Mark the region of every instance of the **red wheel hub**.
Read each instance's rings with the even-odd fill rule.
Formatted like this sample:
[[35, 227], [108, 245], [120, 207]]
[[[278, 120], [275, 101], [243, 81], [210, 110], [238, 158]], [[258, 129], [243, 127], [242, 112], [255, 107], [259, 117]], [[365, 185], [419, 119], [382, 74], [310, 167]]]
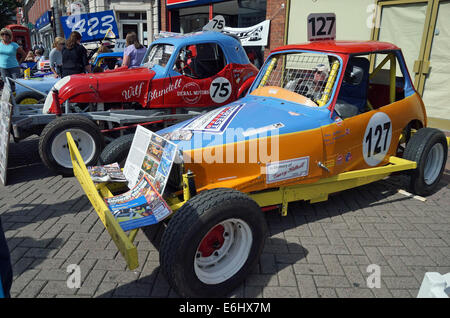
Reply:
[[224, 228], [222, 225], [218, 225], [212, 229], [203, 239], [199, 246], [198, 250], [201, 254], [202, 257], [207, 257], [211, 256], [214, 252], [215, 251], [221, 248], [225, 240], [224, 237]]

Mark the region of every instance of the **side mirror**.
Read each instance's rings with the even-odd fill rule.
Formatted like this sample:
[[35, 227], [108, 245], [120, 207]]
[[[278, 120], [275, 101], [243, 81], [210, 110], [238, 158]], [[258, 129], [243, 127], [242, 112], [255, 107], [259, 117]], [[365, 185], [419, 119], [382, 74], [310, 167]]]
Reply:
[[345, 71], [344, 80], [347, 83], [355, 86], [360, 84], [363, 78], [364, 72], [362, 68], [357, 66], [353, 65], [351, 70], [347, 70]]

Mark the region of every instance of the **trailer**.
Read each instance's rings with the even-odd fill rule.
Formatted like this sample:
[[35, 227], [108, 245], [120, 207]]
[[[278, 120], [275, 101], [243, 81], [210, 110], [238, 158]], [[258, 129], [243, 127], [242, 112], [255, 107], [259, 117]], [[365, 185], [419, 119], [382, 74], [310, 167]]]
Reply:
[[[44, 164], [52, 171], [67, 176], [73, 175], [71, 162], [65, 135], [66, 132], [71, 132], [76, 141], [79, 152], [87, 165], [92, 165], [96, 164], [105, 145], [116, 138], [133, 131], [138, 124], [156, 129], [164, 128], [168, 125], [190, 118], [199, 114], [196, 110], [183, 113], [172, 113], [166, 109], [144, 109], [140, 110], [130, 109], [116, 109], [91, 111], [89, 105], [84, 108], [65, 102], [61, 109], [61, 113], [57, 114], [52, 113], [48, 114], [42, 112], [44, 104], [17, 104], [14, 98], [10, 98], [11, 110], [11, 135], [16, 143], [32, 135], [39, 135], [39, 154]], [[3, 88], [10, 90], [11, 97], [11, 82], [24, 87], [45, 98], [47, 94], [14, 79], [7, 78], [8, 84]]]

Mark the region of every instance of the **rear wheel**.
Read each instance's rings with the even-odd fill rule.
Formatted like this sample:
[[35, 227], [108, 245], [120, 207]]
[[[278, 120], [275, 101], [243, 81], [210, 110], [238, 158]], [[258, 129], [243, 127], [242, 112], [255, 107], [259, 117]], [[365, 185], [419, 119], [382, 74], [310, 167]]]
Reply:
[[446, 164], [448, 149], [447, 141], [444, 133], [436, 129], [430, 128], [422, 128], [415, 133], [410, 139], [404, 151], [403, 158], [417, 162], [417, 168], [406, 175], [407, 183], [410, 191], [419, 195], [428, 195], [434, 192], [442, 176]]
[[104, 144], [103, 136], [97, 126], [90, 120], [82, 116], [76, 115], [68, 115], [59, 117], [48, 124], [42, 132], [39, 142], [39, 153], [42, 160], [47, 167], [58, 174], [69, 176], [73, 175], [73, 168], [67, 143], [66, 132], [70, 132], [80, 153], [83, 160], [86, 165], [95, 165], [97, 162]]
[[258, 261], [264, 245], [267, 228], [265, 219], [258, 205], [247, 195], [238, 191], [230, 189], [215, 189], [202, 192], [187, 202], [183, 206], [170, 220], [161, 240], [160, 261], [163, 272], [171, 285], [181, 297], [223, 297], [240, 285]]

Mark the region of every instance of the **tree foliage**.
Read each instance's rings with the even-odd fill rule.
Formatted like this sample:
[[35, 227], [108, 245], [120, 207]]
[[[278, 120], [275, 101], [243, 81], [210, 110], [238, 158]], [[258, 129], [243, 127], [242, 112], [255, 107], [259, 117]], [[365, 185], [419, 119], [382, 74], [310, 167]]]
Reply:
[[15, 0], [0, 0], [0, 28], [2, 28], [7, 25], [15, 21], [13, 19], [16, 13], [16, 8], [20, 5], [19, 1]]

